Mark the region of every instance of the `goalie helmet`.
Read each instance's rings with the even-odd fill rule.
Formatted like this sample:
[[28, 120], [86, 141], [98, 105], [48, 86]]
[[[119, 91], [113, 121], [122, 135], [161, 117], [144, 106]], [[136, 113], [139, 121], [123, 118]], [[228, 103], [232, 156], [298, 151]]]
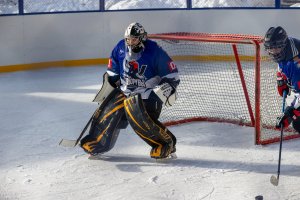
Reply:
[[137, 52], [140, 52], [144, 47], [143, 41], [144, 42], [145, 42], [147, 38], [147, 33], [144, 28], [140, 23], [134, 22], [129, 25], [126, 30], [124, 36], [126, 44], [127, 48], [128, 46], [129, 52], [139, 53]]
[[282, 27], [278, 26], [279, 27], [271, 27], [266, 33], [264, 39], [264, 45], [265, 49], [273, 60], [276, 62], [280, 62], [280, 61], [284, 60], [285, 56], [285, 48], [287, 44], [288, 37], [286, 32]]

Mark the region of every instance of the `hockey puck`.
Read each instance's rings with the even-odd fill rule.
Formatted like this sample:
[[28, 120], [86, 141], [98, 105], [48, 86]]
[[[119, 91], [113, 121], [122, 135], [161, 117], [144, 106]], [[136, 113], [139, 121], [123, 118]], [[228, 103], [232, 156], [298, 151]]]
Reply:
[[259, 195], [255, 197], [255, 200], [263, 200], [263, 196], [261, 195]]

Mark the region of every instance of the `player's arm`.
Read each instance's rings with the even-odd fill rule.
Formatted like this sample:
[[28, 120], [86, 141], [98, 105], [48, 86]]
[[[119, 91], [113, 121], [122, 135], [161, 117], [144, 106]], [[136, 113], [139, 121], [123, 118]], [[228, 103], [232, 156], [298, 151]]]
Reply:
[[[291, 105], [286, 107], [284, 113], [280, 115], [277, 119], [276, 124], [276, 128], [279, 129], [280, 129], [283, 124], [284, 129], [285, 128], [287, 128], [293, 121], [294, 123], [294, 124], [293, 125], [296, 130], [299, 131], [300, 119], [300, 102], [299, 95], [297, 96], [295, 96], [295, 98]], [[296, 128], [295, 125], [298, 126]]]
[[[286, 73], [282, 72], [282, 67], [279, 66], [277, 74], [277, 85], [278, 91], [281, 96], [285, 93], [289, 95], [292, 87], [294, 89], [295, 95], [294, 99], [289, 106], [286, 107], [284, 113], [280, 115], [277, 119], [276, 126], [278, 129], [283, 125], [284, 128], [288, 127], [293, 121], [293, 127], [297, 130], [299, 130], [300, 120], [300, 96], [298, 92], [299, 90], [298, 84], [291, 86], [290, 82], [286, 75], [287, 74], [293, 74], [296, 72], [294, 71], [290, 71], [297, 68], [299, 66], [293, 62], [289, 62], [284, 66], [285, 72]], [[299, 83], [300, 81], [295, 80], [294, 79], [295, 83]], [[294, 126], [298, 126], [298, 128], [296, 127]]]
[[108, 65], [107, 68], [108, 80], [111, 85], [116, 88], [120, 86], [120, 65], [118, 60], [119, 44], [113, 49], [113, 50], [109, 59]]
[[286, 95], [287, 93], [289, 96], [290, 92], [289, 81], [287, 77], [282, 71], [279, 66], [278, 69], [278, 70], [276, 74], [277, 78], [277, 89], [280, 96], [283, 96], [284, 91], [286, 91]]

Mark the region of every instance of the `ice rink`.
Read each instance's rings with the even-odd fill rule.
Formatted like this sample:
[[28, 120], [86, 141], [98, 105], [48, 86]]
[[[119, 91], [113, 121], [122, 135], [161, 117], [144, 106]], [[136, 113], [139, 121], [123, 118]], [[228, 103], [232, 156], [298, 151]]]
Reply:
[[276, 188], [270, 182], [270, 177], [277, 174], [278, 153], [279, 143], [265, 146], [254, 146], [254, 128], [221, 123], [198, 122], [168, 127], [177, 137], [177, 153], [178, 159], [165, 162], [157, 162], [149, 157], [150, 147], [135, 134], [131, 128], [121, 131], [115, 148], [106, 154], [102, 160], [90, 160], [80, 147], [66, 148], [57, 145], [62, 138], [76, 139], [98, 105], [92, 101], [102, 83], [102, 76], [105, 71], [105, 67], [90, 66], [75, 68], [56, 68], [34, 71], [29, 71], [0, 74], [0, 108], [1, 112], [0, 125], [0, 200], [64, 200], [68, 199], [83, 200], [141, 200], [253, 200], [258, 195], [263, 195], [265, 200], [300, 200], [300, 140], [285, 141], [283, 145], [281, 173], [279, 184]]

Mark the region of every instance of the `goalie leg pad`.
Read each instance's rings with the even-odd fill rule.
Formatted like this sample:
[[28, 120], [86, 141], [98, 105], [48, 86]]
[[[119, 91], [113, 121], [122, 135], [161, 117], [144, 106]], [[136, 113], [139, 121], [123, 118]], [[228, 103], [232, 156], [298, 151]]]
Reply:
[[167, 130], [168, 135], [172, 137], [173, 145], [173, 152], [177, 151], [175, 147], [177, 139], [176, 138], [170, 131], [171, 130], [166, 129], [166, 128], [158, 119], [160, 115], [162, 108], [162, 103], [156, 99], [151, 98], [149, 99], [143, 99], [143, 103], [147, 112], [151, 119], [163, 129]]
[[163, 126], [162, 127], [160, 123], [156, 123], [148, 114], [145, 108], [142, 100], [140, 94], [127, 98], [124, 102], [126, 116], [129, 122], [136, 134], [152, 147], [150, 154], [151, 158], [163, 158], [168, 157], [173, 150], [173, 142], [172, 137], [168, 134], [168, 130]]
[[121, 91], [116, 88], [105, 100], [100, 106], [94, 116], [92, 122], [88, 135], [83, 138], [80, 143], [82, 148], [88, 153], [93, 155], [106, 152], [113, 148], [117, 139], [121, 128], [126, 128], [127, 124], [123, 122], [125, 113], [124, 108], [124, 103], [125, 97]]

